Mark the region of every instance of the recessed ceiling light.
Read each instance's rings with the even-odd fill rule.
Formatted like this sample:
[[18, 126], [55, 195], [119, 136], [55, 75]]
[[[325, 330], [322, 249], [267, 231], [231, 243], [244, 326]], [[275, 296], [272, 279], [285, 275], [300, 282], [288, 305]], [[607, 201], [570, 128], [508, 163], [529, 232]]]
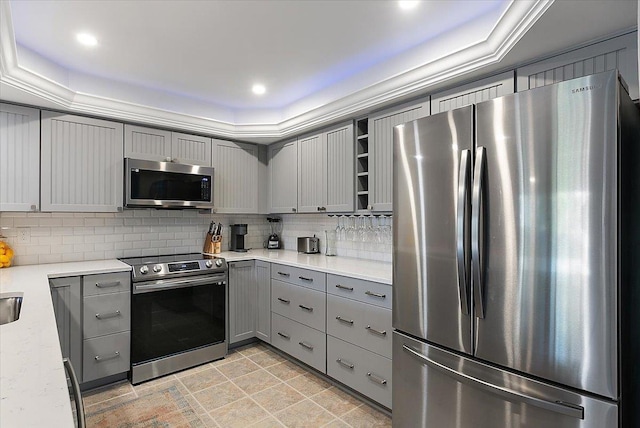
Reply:
[[413, 9], [417, 7], [419, 3], [419, 1], [413, 0], [403, 0], [398, 2], [399, 7], [403, 10], [409, 10]]
[[97, 40], [93, 35], [86, 33], [78, 33], [76, 37], [77, 41], [83, 45], [88, 46], [96, 46], [97, 44]]
[[255, 84], [252, 86], [252, 90], [254, 94], [258, 95], [262, 95], [266, 92], [266, 88], [264, 85], [260, 84]]

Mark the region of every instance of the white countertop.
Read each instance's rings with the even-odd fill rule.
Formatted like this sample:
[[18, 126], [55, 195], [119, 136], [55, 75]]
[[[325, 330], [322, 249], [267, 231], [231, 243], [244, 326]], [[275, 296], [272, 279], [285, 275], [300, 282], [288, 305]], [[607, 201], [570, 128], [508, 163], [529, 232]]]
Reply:
[[320, 271], [327, 273], [347, 276], [392, 285], [392, 264], [384, 262], [334, 256], [327, 256], [320, 254], [304, 254], [288, 250], [279, 250], [253, 249], [244, 253], [232, 252], [224, 252], [215, 255], [225, 258], [228, 262], [247, 260], [260, 260], [273, 263], [277, 263]]
[[116, 260], [22, 266], [0, 269], [0, 297], [15, 292], [23, 292], [23, 302], [19, 319], [14, 322], [0, 326], [0, 424], [4, 427], [73, 427], [74, 423], [54, 314], [48, 278], [123, 271], [131, 270], [129, 266]]
[[[0, 269], [0, 297], [16, 292], [23, 292], [23, 302], [19, 320], [0, 326], [0, 420], [3, 427], [40, 427], [44, 426], [73, 427], [73, 419], [48, 280], [50, 278], [126, 271], [131, 270], [129, 266], [117, 260], [22, 266]], [[256, 249], [245, 253], [225, 252], [218, 255], [230, 261], [255, 260], [277, 263], [388, 284], [392, 282], [392, 264], [342, 257], [330, 257], [320, 254], [300, 254], [295, 251]]]

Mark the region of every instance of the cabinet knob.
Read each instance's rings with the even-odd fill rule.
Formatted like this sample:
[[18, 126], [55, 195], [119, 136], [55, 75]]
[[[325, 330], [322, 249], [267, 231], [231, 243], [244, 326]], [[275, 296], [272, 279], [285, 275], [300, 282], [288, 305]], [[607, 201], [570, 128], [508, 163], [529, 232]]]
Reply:
[[37, 211], [37, 206], [36, 204], [33, 204], [30, 206], [30, 210], [33, 211]]
[[165, 161], [168, 162], [172, 162], [172, 158], [170, 157], [165, 157]]
[[367, 205], [367, 210], [373, 210], [373, 205]]
[[296, 212], [298, 210], [296, 208], [292, 208], [292, 212]]

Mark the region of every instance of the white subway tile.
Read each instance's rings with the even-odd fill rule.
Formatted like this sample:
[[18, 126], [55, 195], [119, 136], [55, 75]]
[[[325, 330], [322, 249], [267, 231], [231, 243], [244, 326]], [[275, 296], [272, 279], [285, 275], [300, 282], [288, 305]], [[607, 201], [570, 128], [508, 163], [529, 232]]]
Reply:
[[121, 234], [108, 234], [106, 235], [105, 236], [105, 242], [120, 242], [124, 241], [124, 236]]
[[142, 239], [142, 235], [138, 234], [125, 234], [124, 237], [124, 241], [139, 241]]
[[65, 262], [83, 261], [84, 260], [83, 255], [82, 253], [66, 253], [62, 254], [62, 261]]
[[53, 254], [45, 254], [39, 255], [38, 259], [38, 263], [42, 264], [55, 263], [59, 263], [63, 261], [63, 255], [60, 253], [55, 253]]
[[84, 223], [85, 226], [104, 226], [105, 222], [105, 219], [103, 218], [85, 218]]
[[84, 260], [104, 260], [105, 258], [105, 252], [103, 251], [96, 251], [92, 252], [85, 252], [84, 255]]
[[39, 219], [39, 226], [44, 227], [59, 227], [63, 226], [63, 219], [61, 218], [56, 218], [50, 217], [52, 218], [43, 218]]
[[131, 249], [132, 247], [132, 243], [130, 242], [116, 242], [115, 245], [115, 249], [118, 250], [124, 250]]
[[105, 242], [101, 243], [95, 243], [94, 247], [96, 251], [111, 251], [115, 250], [115, 243], [111, 242]]
[[80, 235], [66, 235], [64, 236], [63, 237], [63, 244], [80, 244], [84, 242], [84, 236]]
[[79, 227], [84, 226], [84, 218], [66, 217], [62, 219], [63, 221], [63, 226], [68, 227]]
[[103, 235], [85, 235], [84, 238], [84, 242], [87, 243], [100, 243], [105, 242], [105, 236]]
[[82, 243], [84, 244], [74, 244], [74, 252], [79, 253], [86, 252], [90, 252], [95, 250], [95, 248], [94, 244]]

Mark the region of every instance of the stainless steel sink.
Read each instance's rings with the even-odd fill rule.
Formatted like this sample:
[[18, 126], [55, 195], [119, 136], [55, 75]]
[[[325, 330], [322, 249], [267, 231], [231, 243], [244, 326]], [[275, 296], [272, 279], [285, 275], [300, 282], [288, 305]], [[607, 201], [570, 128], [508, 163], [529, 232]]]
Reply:
[[20, 313], [21, 308], [23, 300], [23, 293], [6, 293], [0, 295], [0, 325], [2, 325], [13, 322], [19, 319]]

